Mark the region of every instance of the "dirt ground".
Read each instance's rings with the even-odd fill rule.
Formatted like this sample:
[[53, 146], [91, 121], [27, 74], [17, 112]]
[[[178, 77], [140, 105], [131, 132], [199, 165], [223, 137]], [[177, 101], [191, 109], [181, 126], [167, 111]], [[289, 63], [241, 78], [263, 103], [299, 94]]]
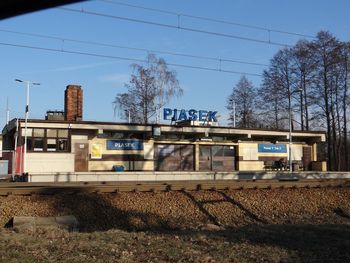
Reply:
[[0, 230], [0, 262], [350, 262], [350, 188], [335, 188], [323, 189], [288, 189], [180, 192], [137, 193], [62, 195], [46, 196], [16, 196], [0, 197], [0, 224], [5, 227], [13, 216], [48, 216], [75, 215], [80, 223], [79, 232], [70, 232], [58, 229], [37, 227], [25, 229], [4, 228]]

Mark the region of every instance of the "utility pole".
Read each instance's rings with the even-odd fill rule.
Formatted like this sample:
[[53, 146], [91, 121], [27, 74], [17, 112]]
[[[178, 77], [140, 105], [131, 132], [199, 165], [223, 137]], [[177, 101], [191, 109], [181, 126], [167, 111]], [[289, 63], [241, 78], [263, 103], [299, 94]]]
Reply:
[[24, 141], [24, 147], [23, 166], [23, 173], [25, 173], [27, 172], [26, 168], [27, 148], [27, 124], [29, 116], [29, 94], [30, 84], [35, 85], [40, 85], [40, 83], [33, 82], [26, 80], [16, 79], [14, 80], [18, 82], [25, 83], [26, 85], [26, 98], [25, 117], [25, 129], [24, 134], [25, 132]]

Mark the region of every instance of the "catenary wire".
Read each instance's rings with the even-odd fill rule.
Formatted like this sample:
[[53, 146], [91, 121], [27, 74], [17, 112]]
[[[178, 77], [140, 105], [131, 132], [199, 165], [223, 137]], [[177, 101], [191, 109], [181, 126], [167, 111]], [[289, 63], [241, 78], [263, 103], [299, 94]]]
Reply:
[[204, 30], [195, 28], [188, 27], [184, 27], [180, 25], [174, 25], [161, 23], [138, 19], [127, 17], [118, 16], [102, 13], [95, 12], [64, 7], [58, 7], [57, 9], [75, 13], [79, 13], [96, 16], [109, 18], [112, 19], [122, 20], [132, 22], [145, 24], [174, 29], [182, 30], [192, 32], [199, 33], [216, 36], [247, 41], [259, 43], [272, 45], [286, 47], [291, 47], [291, 45], [283, 43], [280, 43], [269, 40], [264, 40], [245, 37], [217, 32]]
[[265, 27], [258, 26], [239, 23], [225, 20], [223, 20], [212, 18], [201, 16], [194, 15], [183, 13], [179, 13], [161, 9], [154, 8], [143, 6], [126, 3], [117, 1], [107, 0], [95, 0], [98, 1], [103, 2], [111, 4], [130, 7], [132, 8], [145, 10], [155, 12], [172, 15], [176, 16], [185, 17], [206, 21], [214, 22], [224, 24], [247, 28], [277, 33], [298, 36], [308, 38], [315, 38], [315, 36], [304, 34], [293, 32], [286, 31], [282, 30], [273, 29]]
[[[0, 42], [0, 45], [4, 46], [8, 46], [22, 48], [33, 49], [37, 50], [54, 52], [81, 55], [96, 57], [106, 58], [113, 59], [129, 61], [134, 61], [143, 63], [147, 63], [148, 61], [143, 59], [139, 59], [126, 57], [108, 55], [93, 53], [76, 51], [70, 50], [58, 49], [43, 47], [32, 46], [19, 44]], [[178, 67], [179, 67], [202, 70], [219, 72], [235, 74], [246, 75], [259, 77], [263, 76], [261, 74], [244, 72], [235, 71], [223, 69], [219, 69], [206, 67], [197, 66], [185, 64], [169, 63], [167, 63], [168, 65]]]
[[0, 28], [0, 32], [10, 33], [15, 34], [28, 36], [47, 39], [51, 39], [55, 40], [71, 42], [91, 45], [108, 47], [124, 49], [132, 50], [141, 51], [149, 53], [166, 54], [171, 55], [191, 58], [212, 60], [218, 62], [225, 62], [243, 64], [258, 66], [262, 66], [266, 67], [270, 65], [260, 63], [252, 62], [237, 60], [222, 58], [213, 57], [205, 56], [180, 53], [168, 51], [162, 51], [156, 50], [125, 46], [99, 42], [82, 40], [63, 37], [54, 36], [34, 33], [23, 32], [11, 30], [3, 29]]

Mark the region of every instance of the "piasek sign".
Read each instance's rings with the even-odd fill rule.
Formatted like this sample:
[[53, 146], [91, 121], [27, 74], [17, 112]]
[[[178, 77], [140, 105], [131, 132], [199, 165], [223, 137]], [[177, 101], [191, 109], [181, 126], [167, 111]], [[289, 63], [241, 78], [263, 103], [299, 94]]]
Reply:
[[217, 112], [217, 111], [198, 110], [192, 109], [188, 110], [188, 111], [184, 109], [176, 109], [164, 108], [163, 111], [163, 119], [165, 120], [178, 121], [193, 121], [212, 122], [216, 122], [218, 121], [216, 116]]

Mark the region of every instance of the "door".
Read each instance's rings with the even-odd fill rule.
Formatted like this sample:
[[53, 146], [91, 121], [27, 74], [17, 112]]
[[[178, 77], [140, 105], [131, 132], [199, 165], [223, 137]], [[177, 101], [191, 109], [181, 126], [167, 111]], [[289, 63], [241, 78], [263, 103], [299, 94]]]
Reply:
[[199, 150], [200, 151], [199, 156], [199, 171], [225, 171], [229, 172], [235, 170], [235, 150], [234, 146], [222, 145], [211, 145], [213, 146], [205, 145], [200, 145]]
[[155, 171], [194, 171], [194, 145], [185, 145], [163, 144], [155, 144]]
[[302, 159], [304, 170], [305, 171], [309, 171], [311, 167], [310, 167], [312, 159], [311, 157], [312, 153], [312, 148], [309, 146], [305, 147], [303, 147], [303, 155]]
[[74, 144], [75, 154], [75, 172], [87, 172], [88, 170], [88, 160], [89, 148], [87, 143], [76, 143]]
[[211, 146], [207, 146], [201, 145], [199, 147], [199, 170], [202, 171], [211, 171], [212, 169], [212, 159]]
[[194, 146], [192, 145], [181, 145], [180, 151], [181, 159], [181, 169], [184, 171], [193, 171], [194, 169]]

